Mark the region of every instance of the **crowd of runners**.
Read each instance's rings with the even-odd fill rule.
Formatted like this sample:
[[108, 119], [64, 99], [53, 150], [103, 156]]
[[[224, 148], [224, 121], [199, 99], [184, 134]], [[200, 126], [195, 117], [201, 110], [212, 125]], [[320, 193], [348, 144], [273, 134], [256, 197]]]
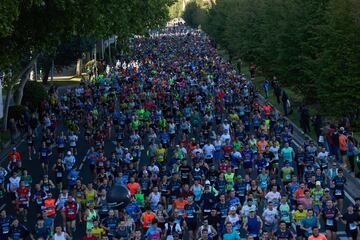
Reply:
[[[134, 37], [131, 42], [131, 54], [121, 57], [114, 67], [107, 67], [105, 73], [82, 82], [80, 86], [61, 93], [54, 88], [49, 91], [49, 99], [40, 106], [38, 114], [29, 117], [26, 141], [29, 151], [20, 152], [15, 148], [8, 154], [8, 165], [0, 170], [0, 199], [10, 199], [6, 204], [13, 206], [13, 211], [2, 210], [0, 218], [0, 239], [81, 239], [85, 240], [106, 239], [120, 240], [135, 239], [213, 239], [233, 240], [240, 239], [335, 239], [338, 227], [344, 224], [349, 239], [358, 239], [360, 200], [354, 205], [344, 205], [344, 186], [346, 182], [342, 168], [350, 141], [346, 136], [346, 130], [340, 126], [330, 138], [340, 142], [340, 157], [337, 162], [326, 145], [320, 146], [310, 140], [297, 149], [292, 143], [293, 127], [266, 101], [259, 97], [251, 80], [242, 75], [220, 57], [204, 33], [180, 26], [152, 32], [150, 37]], [[126, 185], [131, 194], [130, 204], [112, 209], [107, 200], [107, 193], [113, 185]], [[42, 174], [41, 179], [32, 179], [33, 173], [25, 168], [23, 163], [29, 161], [37, 166], [36, 170]], [[82, 159], [90, 177], [84, 177], [78, 167]], [[77, 147], [80, 143], [88, 146], [86, 155], [80, 154]]]

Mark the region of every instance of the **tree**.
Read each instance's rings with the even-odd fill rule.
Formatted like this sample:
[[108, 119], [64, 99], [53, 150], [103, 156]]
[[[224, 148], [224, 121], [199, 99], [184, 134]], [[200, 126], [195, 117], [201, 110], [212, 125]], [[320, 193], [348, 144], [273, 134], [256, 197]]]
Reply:
[[318, 92], [322, 106], [322, 111], [331, 116], [340, 116], [345, 113], [354, 118], [359, 113], [360, 91], [360, 70], [358, 66], [358, 62], [360, 58], [360, 41], [359, 37], [360, 31], [360, 24], [358, 12], [360, 10], [359, 6], [355, 1], [347, 0], [331, 0], [326, 13], [326, 20], [324, 24], [324, 31], [321, 32], [322, 51], [319, 58], [319, 63], [322, 70], [319, 79], [319, 85]]
[[[23, 76], [32, 66], [39, 56], [47, 55], [55, 57], [60, 45], [64, 43], [70, 43], [74, 39], [85, 37], [100, 39], [115, 35], [122, 39], [126, 39], [130, 37], [134, 34], [142, 34], [146, 33], [147, 29], [165, 24], [168, 19], [168, 7], [175, 1], [171, 0], [134, 0], [130, 1], [122, 0], [111, 0], [107, 1], [95, 0], [79, 0], [75, 1], [71, 0], [26, 0], [21, 2], [17, 0], [10, 1], [4, 0], [4, 4], [0, 8], [0, 13], [6, 12], [1, 18], [0, 30], [4, 30], [0, 36], [0, 69], [11, 69], [13, 73], [11, 78], [7, 77], [5, 84], [9, 98], [13, 93], [15, 84], [20, 81], [20, 86], [18, 89], [19, 102], [21, 102], [22, 92], [28, 78]], [[7, 122], [8, 104], [5, 104], [4, 124], [2, 128], [7, 129]], [[59, 59], [70, 59], [74, 56], [64, 56]]]
[[187, 2], [185, 9], [183, 13], [183, 17], [185, 21], [189, 26], [193, 28], [197, 28], [202, 25], [205, 24], [206, 20], [207, 13], [206, 9], [207, 5], [204, 4], [203, 1], [194, 1], [194, 0], [188, 3]]
[[14, 22], [17, 18], [19, 14], [19, 10], [20, 2], [19, 0], [2, 0], [0, 6], [0, 37], [4, 37], [10, 35], [14, 28], [13, 25]]

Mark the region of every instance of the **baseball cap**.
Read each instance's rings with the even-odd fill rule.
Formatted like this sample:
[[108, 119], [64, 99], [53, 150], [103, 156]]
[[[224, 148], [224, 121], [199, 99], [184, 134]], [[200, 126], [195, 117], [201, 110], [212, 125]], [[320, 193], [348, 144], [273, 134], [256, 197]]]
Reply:
[[326, 192], [330, 192], [330, 189], [329, 188], [325, 188], [324, 191]]
[[254, 208], [250, 208], [249, 211], [250, 212], [255, 212], [255, 209]]
[[71, 155], [71, 151], [69, 151], [68, 150], [67, 155]]
[[320, 181], [316, 181], [316, 185], [321, 185], [321, 182]]
[[230, 207], [231, 212], [232, 211], [236, 211], [236, 207], [235, 206], [231, 206], [233, 207]]
[[206, 180], [205, 183], [205, 185], [210, 185], [210, 181], [208, 180]]

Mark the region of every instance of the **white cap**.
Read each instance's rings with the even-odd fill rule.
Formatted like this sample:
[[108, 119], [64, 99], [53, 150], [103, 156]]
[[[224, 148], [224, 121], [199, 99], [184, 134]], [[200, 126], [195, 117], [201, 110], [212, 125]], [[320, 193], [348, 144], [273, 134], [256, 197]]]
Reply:
[[210, 181], [208, 180], [206, 180], [205, 183], [205, 185], [210, 185]]

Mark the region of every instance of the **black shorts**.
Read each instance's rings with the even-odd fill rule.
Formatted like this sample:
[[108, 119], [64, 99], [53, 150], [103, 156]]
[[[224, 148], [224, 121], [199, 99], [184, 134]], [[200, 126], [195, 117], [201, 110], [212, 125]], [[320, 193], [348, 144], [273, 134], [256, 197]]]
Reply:
[[173, 134], [169, 134], [170, 139], [173, 140], [175, 137], [175, 133]]
[[343, 199], [344, 199], [344, 193], [342, 190], [341, 195], [338, 195], [334, 194], [336, 200]]
[[28, 209], [28, 205], [26, 204], [19, 204], [19, 208]]
[[16, 194], [15, 192], [11, 192], [10, 195], [12, 201], [15, 201], [17, 199]]
[[76, 220], [76, 216], [75, 218], [70, 218], [66, 217], [66, 222], [71, 222]]
[[89, 167], [91, 171], [94, 171], [96, 167], [96, 165], [94, 164], [89, 164]]
[[186, 221], [186, 223], [188, 230], [192, 231], [196, 231], [197, 227], [197, 220], [192, 218], [187, 218]]
[[348, 237], [350, 238], [350, 237], [354, 239], [357, 239], [358, 231], [356, 230], [350, 231], [352, 230], [347, 230], [345, 231]]
[[49, 159], [47, 158], [48, 159], [41, 158], [41, 163], [47, 165], [49, 165]]
[[296, 226], [296, 232], [299, 237], [303, 237], [304, 235], [304, 230], [299, 227], [301, 226], [297, 225]]
[[63, 178], [64, 177], [56, 177], [55, 180], [56, 183], [58, 184], [62, 182]]
[[337, 225], [335, 221], [334, 224], [335, 225], [329, 226], [330, 225], [325, 225], [325, 230], [334, 231], [332, 232], [337, 232]]

